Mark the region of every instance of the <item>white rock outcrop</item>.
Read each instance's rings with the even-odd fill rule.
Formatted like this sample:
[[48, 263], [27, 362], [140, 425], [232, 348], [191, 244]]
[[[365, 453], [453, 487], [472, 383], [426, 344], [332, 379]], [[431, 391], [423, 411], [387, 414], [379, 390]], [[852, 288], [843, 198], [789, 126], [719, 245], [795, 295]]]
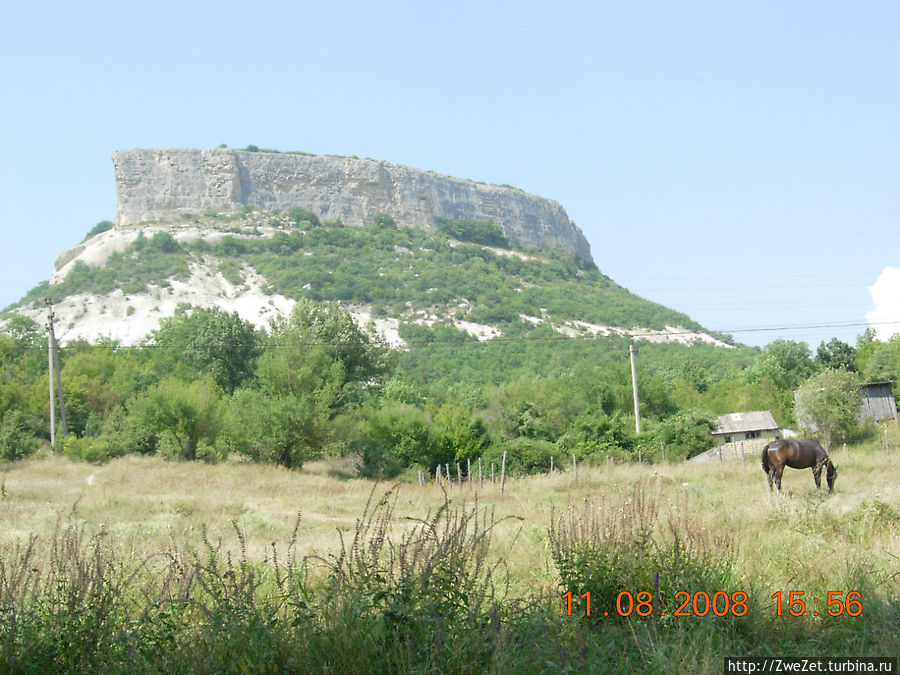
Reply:
[[368, 224], [375, 213], [388, 213], [398, 224], [433, 230], [440, 218], [494, 221], [513, 244], [592, 261], [589, 243], [559, 203], [511, 187], [482, 184], [377, 160], [292, 153], [254, 152], [228, 149], [159, 148], [122, 150], [113, 154], [117, 193], [117, 227], [126, 228], [150, 221], [177, 221], [209, 210], [230, 215], [247, 206], [283, 213], [296, 206], [308, 209], [324, 220], [340, 219], [345, 225], [358, 226]]

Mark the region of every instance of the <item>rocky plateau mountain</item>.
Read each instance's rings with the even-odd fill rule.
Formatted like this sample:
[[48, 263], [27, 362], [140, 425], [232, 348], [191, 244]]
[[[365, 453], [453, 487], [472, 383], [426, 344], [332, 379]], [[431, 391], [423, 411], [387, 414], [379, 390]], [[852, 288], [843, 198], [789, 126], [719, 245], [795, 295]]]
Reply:
[[[300, 264], [322, 258], [322, 251], [299, 244], [297, 275], [310, 274], [287, 289], [261, 274], [260, 253], [252, 260], [229, 254], [226, 265], [215, 247], [223, 242], [261, 246], [260, 242], [301, 241], [303, 227], [313, 223], [291, 220], [292, 208], [310, 213], [320, 232], [332, 228], [363, 229], [378, 215], [396, 225], [444, 237], [436, 244], [534, 263], [559, 257], [596, 272], [586, 238], [558, 203], [508, 186], [488, 185], [385, 162], [366, 159], [230, 149], [160, 148], [116, 151], [113, 155], [117, 200], [116, 224], [58, 255], [47, 289], [37, 289], [6, 313], [16, 312], [43, 323], [47, 312], [40, 298], [53, 295], [60, 340], [109, 338], [126, 345], [140, 344], [164, 317], [186, 306], [217, 306], [262, 326], [283, 315], [320, 279]], [[477, 299], [457, 295], [451, 302], [422, 304], [393, 302], [390, 312], [369, 302], [336, 297], [354, 316], [396, 346], [403, 346], [400, 330], [402, 324], [449, 325], [485, 341], [503, 335], [503, 326], [475, 319], [471, 311]], [[546, 324], [564, 336], [622, 335], [648, 340], [724, 344], [682, 315], [654, 326], [609, 321], [573, 315], [555, 315], [553, 308], [536, 307], [518, 314], [520, 320], [531, 325]], [[181, 272], [136, 284], [107, 279], [104, 286], [73, 284], [73, 279], [87, 277], [114, 261], [121, 266], [123, 255], [138, 259], [137, 247], [158, 235], [185, 252]], [[477, 247], [440, 234], [442, 222], [490, 223], [498, 227], [507, 244]], [[414, 251], [396, 243], [391, 253], [398, 262], [403, 256], [424, 259], [432, 253], [428, 242]], [[358, 269], [363, 281], [385, 271]], [[534, 282], [520, 281], [517, 291], [533, 291]], [[585, 286], [584, 293], [596, 295], [596, 289]], [[628, 292], [608, 282], [624, 295]], [[401, 281], [395, 290], [402, 295]]]

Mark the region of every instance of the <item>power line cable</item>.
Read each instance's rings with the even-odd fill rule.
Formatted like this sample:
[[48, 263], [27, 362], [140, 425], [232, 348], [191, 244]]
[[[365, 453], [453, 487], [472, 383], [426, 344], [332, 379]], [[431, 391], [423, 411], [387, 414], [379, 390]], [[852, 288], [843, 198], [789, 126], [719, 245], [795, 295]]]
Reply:
[[[900, 318], [896, 321], [868, 322], [853, 321], [749, 327], [726, 329], [663, 331], [655, 331], [651, 329], [633, 331], [619, 327], [609, 327], [609, 333], [581, 335], [549, 335], [505, 337], [501, 335], [487, 340], [479, 340], [468, 337], [404, 341], [404, 346], [426, 346], [434, 344], [457, 344], [466, 346], [554, 341], [597, 341], [607, 338], [638, 339], [698, 336], [732, 335], [736, 334], [869, 327], [900, 325]], [[271, 343], [263, 344], [261, 348], [306, 348], [319, 346], [338, 347], [358, 346], [358, 342], [338, 342], [304, 341], [303, 342]], [[145, 343], [138, 345], [110, 345], [115, 350], [184, 350], [184, 346]], [[19, 349], [43, 351], [46, 347], [38, 345], [21, 345]], [[217, 345], [206, 345], [213, 348], [230, 349], [240, 345], [222, 343]], [[61, 351], [80, 348], [67, 345], [59, 347]], [[97, 342], [88, 344], [97, 347]]]

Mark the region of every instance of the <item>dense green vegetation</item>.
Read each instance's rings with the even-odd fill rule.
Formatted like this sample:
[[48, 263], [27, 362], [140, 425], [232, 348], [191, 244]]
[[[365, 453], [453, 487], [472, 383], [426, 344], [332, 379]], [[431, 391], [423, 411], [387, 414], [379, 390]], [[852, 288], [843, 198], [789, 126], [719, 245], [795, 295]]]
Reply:
[[120, 290], [125, 294], [143, 292], [150, 283], [167, 288], [170, 278], [183, 279], [187, 277], [189, 256], [186, 247], [178, 243], [168, 232], [158, 231], [147, 239], [141, 232], [135, 241], [122, 251], [113, 253], [102, 267], [91, 267], [78, 260], [62, 283], [52, 286], [43, 283], [28, 293], [18, 305], [41, 302], [48, 298], [55, 303], [66, 297], [79, 293], [100, 295]]
[[[482, 343], [450, 328], [418, 328], [408, 350], [394, 351], [357, 325], [338, 305], [302, 300], [291, 315], [265, 334], [233, 314], [214, 309], [188, 309], [164, 321], [141, 348], [124, 348], [110, 342], [72, 342], [60, 351], [70, 433], [58, 446], [69, 456], [97, 462], [126, 453], [157, 454], [175, 458], [219, 461], [232, 453], [293, 468], [320, 456], [357, 456], [363, 476], [387, 477], [418, 468], [433, 473], [435, 466], [479, 459], [498, 463], [506, 451], [512, 472], [546, 471], [552, 458], [575, 455], [583, 461], [631, 460], [658, 461], [664, 446], [669, 460], [697, 455], [712, 443], [709, 432], [714, 414], [770, 408], [782, 425], [795, 425], [792, 389], [819, 391], [827, 381], [856, 383], [862, 379], [896, 378], [900, 341], [879, 342], [866, 333], [855, 348], [844, 344], [853, 357], [851, 367], [862, 374], [839, 378], [845, 368], [829, 369], [802, 344], [778, 341], [760, 350], [669, 344], [641, 345], [638, 354], [643, 434], [635, 434], [627, 344], [623, 338], [574, 339], [533, 332]], [[46, 337], [36, 323], [18, 316], [0, 336], [0, 450], [7, 461], [26, 456], [48, 437]], [[825, 430], [836, 440], [863, 433], [847, 410], [845, 391], [841, 410], [827, 400], [808, 404], [817, 419], [841, 420]]]
[[[60, 351], [71, 436], [58, 444], [71, 457], [97, 461], [132, 452], [217, 462], [232, 453], [293, 468], [320, 455], [359, 456], [361, 474], [382, 477], [475, 459], [498, 460], [506, 452], [513, 472], [543, 472], [554, 457], [575, 455], [583, 461], [658, 460], [665, 449], [668, 460], [691, 457], [709, 447], [712, 417], [734, 411], [771, 410], [781, 426], [796, 426], [793, 392], [831, 370], [859, 373], [851, 382], [898, 379], [900, 341], [882, 343], [866, 332], [854, 347], [836, 340], [819, 346], [814, 357], [805, 343], [778, 340], [762, 349], [639, 343], [638, 372], [643, 433], [636, 435], [626, 337], [619, 336], [567, 338], [539, 318], [658, 328], [670, 323], [699, 329], [689, 318], [634, 296], [582, 261], [518, 252], [506, 256], [456, 238], [486, 240], [497, 234], [491, 223], [451, 221], [438, 234], [397, 226], [389, 215], [377, 214], [368, 228], [348, 228], [296, 207], [284, 217], [253, 211], [228, 221], [211, 214], [202, 222], [232, 229], [234, 234], [211, 241], [178, 242], [165, 230], [138, 239], [99, 268], [78, 264], [60, 285], [34, 288], [22, 304], [58, 299], [77, 293], [136, 292], [188, 274], [189, 263], [213, 260], [224, 274], [239, 278], [241, 266], [250, 264], [267, 279], [271, 289], [299, 301], [293, 315], [263, 332], [220, 310], [187, 308], [165, 321], [141, 348], [75, 341]], [[25, 456], [48, 437], [46, 339], [39, 325], [21, 316], [12, 316], [0, 338], [0, 451], [6, 460]], [[408, 349], [391, 350], [370, 332], [359, 328], [335, 301], [371, 305], [375, 316], [397, 317]], [[838, 440], [860, 433], [850, 414], [831, 415], [834, 398], [826, 398], [824, 416], [842, 420], [836, 427], [817, 425]], [[500, 327], [503, 337], [482, 343], [454, 326], [454, 318]], [[418, 311], [441, 317], [430, 326], [413, 323]], [[259, 224], [278, 227], [274, 236], [260, 237]]]
[[[198, 223], [234, 233], [211, 243], [201, 240], [181, 244], [164, 230], [137, 240], [121, 252], [113, 254], [101, 268], [78, 263], [61, 284], [50, 287], [43, 284], [29, 293], [19, 305], [49, 298], [54, 301], [78, 293], [104, 294], [120, 288], [125, 294], [143, 291], [150, 285], [167, 286], [170, 278], [186, 278], [189, 264], [213, 256], [229, 271], [236, 260], [250, 264], [267, 279], [272, 290], [288, 297], [372, 305], [377, 315], [402, 317], [408, 304], [418, 310], [430, 310], [440, 315], [520, 329], [521, 315], [541, 318], [543, 309], [556, 322], [571, 320], [660, 330], [667, 324], [700, 329], [689, 317], [629, 293], [588, 263], [544, 253], [500, 255], [478, 244], [454, 242], [442, 233], [429, 233], [417, 228], [399, 228], [387, 214], [376, 214], [371, 225], [363, 228], [344, 227], [338, 222], [321, 222], [314, 212], [295, 207], [285, 217], [250, 211], [237, 220], [211, 215], [196, 218]], [[446, 224], [458, 238], [498, 244], [505, 240], [495, 224], [477, 221], [451, 221]], [[281, 228], [273, 237], [263, 238], [257, 226], [260, 222]]]

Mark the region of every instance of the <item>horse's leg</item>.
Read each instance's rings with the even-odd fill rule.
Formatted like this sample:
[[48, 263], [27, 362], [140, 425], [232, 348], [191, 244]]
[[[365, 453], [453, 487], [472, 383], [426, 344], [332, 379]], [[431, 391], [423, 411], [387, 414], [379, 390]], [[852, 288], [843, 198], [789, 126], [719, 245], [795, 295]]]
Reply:
[[816, 486], [819, 491], [821, 488], [821, 479], [822, 465], [820, 465], [816, 468], [813, 468], [813, 473]]
[[773, 484], [775, 476], [775, 466], [770, 466], [768, 473], [768, 482], [771, 492], [773, 488]]
[[781, 489], [782, 476], [784, 468], [783, 466], [776, 468], [776, 475], [775, 477], [778, 490], [780, 493]]

